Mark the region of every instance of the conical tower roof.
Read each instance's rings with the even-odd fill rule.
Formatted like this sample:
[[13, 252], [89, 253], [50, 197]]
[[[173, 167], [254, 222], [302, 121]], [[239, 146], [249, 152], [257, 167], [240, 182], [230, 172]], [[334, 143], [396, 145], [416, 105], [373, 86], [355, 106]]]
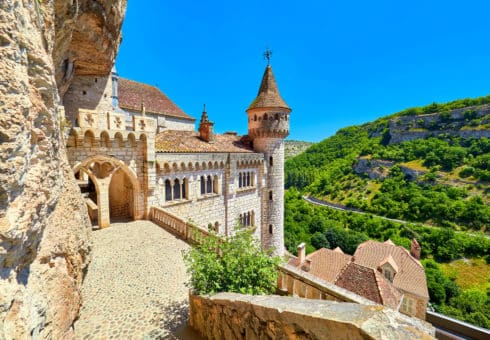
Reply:
[[278, 89], [277, 84], [270, 65], [267, 65], [264, 73], [259, 91], [257, 96], [247, 109], [247, 111], [252, 109], [261, 108], [284, 108], [290, 111], [291, 110], [281, 96]]

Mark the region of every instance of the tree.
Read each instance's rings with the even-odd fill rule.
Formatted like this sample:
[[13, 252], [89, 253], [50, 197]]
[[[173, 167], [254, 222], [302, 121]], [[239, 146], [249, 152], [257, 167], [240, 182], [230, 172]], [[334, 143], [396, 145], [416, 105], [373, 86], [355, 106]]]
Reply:
[[272, 251], [264, 251], [250, 230], [240, 229], [236, 234], [222, 239], [213, 234], [205, 238], [201, 244], [182, 254], [191, 277], [190, 284], [194, 291], [199, 294], [212, 294], [220, 292], [233, 292], [256, 295], [273, 293], [276, 289], [277, 275], [277, 266], [280, 262], [280, 257], [270, 255]]

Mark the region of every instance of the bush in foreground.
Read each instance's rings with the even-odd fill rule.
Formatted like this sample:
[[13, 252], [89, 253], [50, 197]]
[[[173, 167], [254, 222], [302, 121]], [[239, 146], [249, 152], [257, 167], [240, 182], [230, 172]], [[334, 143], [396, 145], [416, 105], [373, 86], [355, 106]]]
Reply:
[[270, 251], [264, 251], [253, 235], [251, 230], [245, 230], [241, 229], [234, 235], [223, 238], [212, 235], [205, 238], [201, 244], [182, 254], [188, 270], [191, 275], [190, 285], [196, 294], [212, 294], [220, 292], [232, 292], [257, 295], [273, 293], [276, 289], [277, 279], [277, 266], [280, 262], [280, 257], [272, 256]]

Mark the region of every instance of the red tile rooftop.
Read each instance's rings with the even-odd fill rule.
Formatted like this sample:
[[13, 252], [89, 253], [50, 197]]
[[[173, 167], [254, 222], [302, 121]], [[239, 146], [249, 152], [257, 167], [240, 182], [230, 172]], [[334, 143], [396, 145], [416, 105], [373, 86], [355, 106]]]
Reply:
[[214, 142], [210, 143], [204, 141], [199, 137], [199, 133], [194, 131], [184, 131], [168, 130], [159, 133], [156, 135], [155, 144], [155, 150], [162, 153], [167, 152], [198, 153], [254, 153], [254, 152], [251, 146], [251, 142], [248, 136], [240, 136], [229, 134], [214, 134]]
[[195, 121], [195, 119], [185, 113], [174, 103], [159, 89], [157, 87], [138, 82], [123, 78], [119, 78], [118, 85], [118, 92], [119, 106], [124, 109], [140, 111], [144, 102], [145, 110], [149, 113], [162, 114], [191, 121]]

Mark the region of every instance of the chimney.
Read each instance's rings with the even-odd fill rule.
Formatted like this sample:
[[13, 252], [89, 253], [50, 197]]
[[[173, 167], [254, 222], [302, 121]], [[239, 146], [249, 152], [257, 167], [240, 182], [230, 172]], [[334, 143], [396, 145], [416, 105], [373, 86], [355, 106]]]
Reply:
[[311, 269], [311, 259], [306, 259], [304, 262], [304, 263], [301, 268], [304, 271], [309, 272]]
[[202, 114], [199, 127], [200, 138], [205, 141], [209, 143], [210, 143], [214, 142], [214, 138], [213, 127], [214, 123], [208, 120], [208, 118], [205, 105], [204, 103], [204, 108]]
[[297, 254], [298, 260], [300, 265], [303, 265], [304, 262], [306, 257], [305, 252], [305, 244], [304, 242], [300, 244], [299, 244], [297, 248]]
[[421, 248], [419, 244], [415, 238], [411, 240], [411, 249], [410, 253], [415, 259], [420, 260], [421, 252]]

